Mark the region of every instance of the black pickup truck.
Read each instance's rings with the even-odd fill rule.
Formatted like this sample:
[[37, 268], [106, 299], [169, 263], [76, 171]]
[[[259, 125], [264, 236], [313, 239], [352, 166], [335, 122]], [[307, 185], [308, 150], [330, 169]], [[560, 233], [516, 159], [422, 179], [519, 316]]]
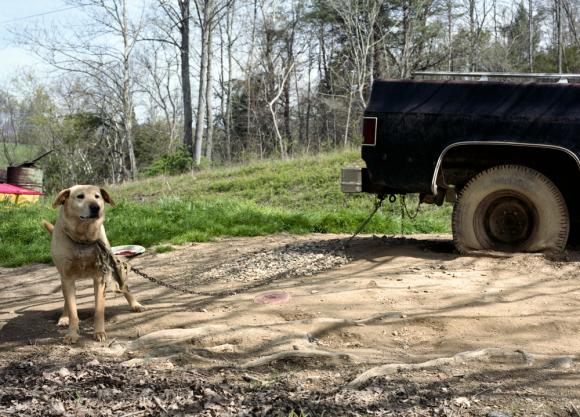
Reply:
[[452, 222], [453, 238], [458, 250], [463, 253], [479, 250], [532, 252], [564, 249], [570, 233], [577, 232], [580, 210], [580, 85], [538, 82], [379, 80], [373, 84], [370, 99], [364, 113], [362, 155], [366, 168], [344, 168], [342, 174], [342, 187], [345, 192], [366, 192], [380, 195], [418, 193], [422, 202], [440, 204], [445, 200], [454, 202]]

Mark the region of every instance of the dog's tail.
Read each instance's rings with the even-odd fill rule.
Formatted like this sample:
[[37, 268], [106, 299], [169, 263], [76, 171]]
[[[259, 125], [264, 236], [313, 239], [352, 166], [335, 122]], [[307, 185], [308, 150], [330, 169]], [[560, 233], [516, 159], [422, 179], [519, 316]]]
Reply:
[[52, 234], [54, 227], [54, 225], [45, 220], [42, 220], [42, 224], [45, 229], [51, 234]]

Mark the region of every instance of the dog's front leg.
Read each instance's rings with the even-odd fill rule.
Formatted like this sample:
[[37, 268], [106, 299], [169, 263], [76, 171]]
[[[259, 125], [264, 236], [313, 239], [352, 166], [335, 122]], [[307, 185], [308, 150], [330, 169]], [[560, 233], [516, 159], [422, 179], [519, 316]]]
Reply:
[[63, 310], [63, 311], [57, 323], [58, 328], [59, 327], [68, 327], [69, 325], [69, 309], [66, 302], [66, 298], [65, 300]]
[[105, 341], [107, 337], [105, 330], [105, 305], [106, 285], [106, 281], [99, 277], [94, 279], [95, 306], [94, 321], [94, 336], [95, 340], [100, 342]]
[[139, 303], [134, 295], [127, 289], [127, 291], [123, 294], [130, 306], [133, 312], [141, 312], [145, 310], [144, 306]]
[[64, 314], [68, 314], [69, 326], [68, 334], [64, 338], [65, 343], [76, 343], [79, 338], [79, 322], [76, 303], [76, 288], [74, 279], [63, 280], [61, 282], [63, 294], [65, 301], [65, 309]]

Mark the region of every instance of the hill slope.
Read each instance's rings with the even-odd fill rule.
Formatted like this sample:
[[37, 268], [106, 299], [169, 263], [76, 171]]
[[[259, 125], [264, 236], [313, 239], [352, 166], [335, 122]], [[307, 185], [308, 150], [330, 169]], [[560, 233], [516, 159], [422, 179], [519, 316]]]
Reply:
[[[211, 169], [178, 176], [149, 178], [109, 188], [109, 192], [117, 202], [117, 207], [108, 209], [106, 224], [109, 239], [113, 245], [138, 244], [148, 247], [165, 243], [179, 244], [194, 241], [206, 241], [219, 236], [251, 236], [286, 232], [299, 234], [315, 232], [352, 233], [373, 209], [374, 197], [369, 195], [344, 196], [340, 191], [339, 178], [340, 168], [347, 165], [361, 165], [357, 150], [296, 159], [285, 162], [278, 161], [258, 162], [243, 166]], [[3, 220], [0, 224], [0, 266], [15, 266], [33, 262], [50, 262], [49, 237], [39, 224], [42, 218], [54, 221], [57, 212], [50, 207], [51, 196], [43, 205], [16, 208], [0, 207]], [[403, 226], [405, 233], [449, 232], [450, 207], [423, 206], [416, 220], [404, 219]], [[386, 204], [365, 228], [366, 233], [396, 234], [401, 232], [400, 204]], [[409, 205], [414, 208], [417, 200], [410, 198]]]

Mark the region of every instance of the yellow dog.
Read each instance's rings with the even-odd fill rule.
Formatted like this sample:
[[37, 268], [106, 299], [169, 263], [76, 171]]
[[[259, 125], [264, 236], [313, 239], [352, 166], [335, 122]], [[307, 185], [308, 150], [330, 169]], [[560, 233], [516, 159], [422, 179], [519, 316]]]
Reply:
[[[77, 185], [60, 191], [53, 204], [54, 208], [61, 207], [55, 226], [45, 221], [43, 223], [46, 229], [52, 234], [51, 249], [52, 259], [61, 277], [62, 290], [64, 298], [64, 308], [63, 313], [58, 322], [58, 326], [68, 326], [69, 330], [64, 342], [75, 343], [79, 338], [79, 322], [76, 303], [76, 288], [75, 283], [77, 279], [93, 278], [95, 301], [94, 328], [94, 338], [98, 341], [106, 341], [105, 322], [105, 296], [107, 277], [103, 276], [103, 270], [98, 261], [99, 257], [96, 242], [101, 241], [107, 248], [111, 248], [104, 229], [104, 204], [108, 203], [114, 206], [114, 202], [104, 189], [91, 185]], [[133, 311], [139, 312], [144, 308], [128, 290], [124, 294]]]

